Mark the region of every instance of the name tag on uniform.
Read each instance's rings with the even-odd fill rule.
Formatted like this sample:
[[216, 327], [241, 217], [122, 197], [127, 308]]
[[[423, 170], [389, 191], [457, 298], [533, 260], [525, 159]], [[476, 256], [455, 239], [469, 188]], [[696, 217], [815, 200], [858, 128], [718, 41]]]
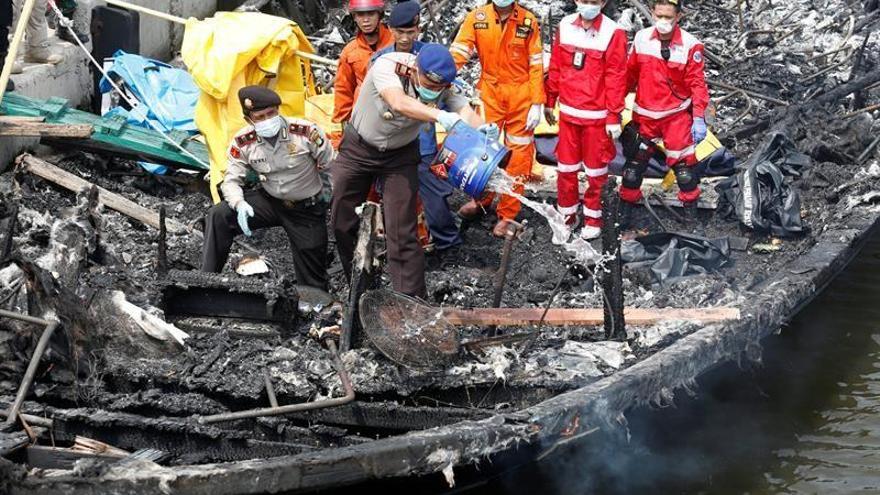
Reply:
[[518, 25], [516, 29], [515, 36], [517, 38], [523, 39], [527, 38], [531, 34], [532, 28], [527, 25]]
[[584, 67], [585, 56], [585, 52], [578, 51], [573, 54], [573, 58], [572, 63], [573, 67], [579, 70]]
[[475, 22], [473, 26], [474, 29], [479, 29], [484, 30], [489, 28], [487, 27], [489, 27], [487, 22]]
[[256, 158], [258, 159], [253, 159], [252, 158], [251, 163], [256, 164], [260, 164], [266, 162], [266, 159], [264, 158]]

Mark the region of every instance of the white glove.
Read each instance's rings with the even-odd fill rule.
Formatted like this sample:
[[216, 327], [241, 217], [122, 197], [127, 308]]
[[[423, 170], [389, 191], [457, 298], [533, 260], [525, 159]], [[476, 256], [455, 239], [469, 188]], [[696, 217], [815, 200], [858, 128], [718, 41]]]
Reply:
[[611, 139], [616, 141], [622, 134], [622, 129], [620, 124], [606, 124], [605, 128], [607, 133]]
[[236, 207], [237, 219], [239, 226], [244, 234], [249, 237], [253, 235], [249, 227], [248, 220], [249, 217], [253, 217], [255, 213], [251, 205], [244, 200], [241, 200]]
[[533, 131], [539, 125], [543, 111], [543, 104], [533, 104], [530, 109], [527, 118], [526, 130]]
[[451, 112], [440, 110], [437, 119], [437, 123], [444, 127], [447, 131], [451, 130], [454, 125], [458, 122], [462, 120], [461, 116], [459, 114]]

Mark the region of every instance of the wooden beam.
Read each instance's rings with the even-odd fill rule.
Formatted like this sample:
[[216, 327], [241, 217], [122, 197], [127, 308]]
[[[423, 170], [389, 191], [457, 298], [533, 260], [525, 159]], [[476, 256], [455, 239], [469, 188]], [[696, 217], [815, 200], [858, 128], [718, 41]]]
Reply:
[[[71, 191], [76, 192], [91, 188], [93, 184], [75, 175], [56, 166], [25, 153], [17, 159], [22, 169]], [[160, 224], [158, 212], [145, 208], [130, 200], [103, 188], [98, 187], [99, 194], [98, 201], [107, 207], [155, 228], [159, 229]], [[169, 231], [177, 234], [188, 232], [185, 224], [166, 218], [166, 226]]]
[[[544, 308], [491, 308], [461, 309], [444, 308], [443, 315], [452, 325], [499, 326], [527, 326], [539, 324]], [[666, 320], [681, 320], [705, 323], [716, 322], [740, 318], [740, 313], [737, 308], [727, 307], [716, 308], [690, 308], [686, 309], [672, 308], [649, 309], [645, 308], [625, 308], [624, 313], [628, 325], [651, 325]], [[604, 321], [603, 308], [580, 309], [576, 308], [552, 308], [547, 313], [543, 323], [549, 326], [573, 326], [602, 325]]]
[[42, 137], [65, 138], [86, 139], [92, 136], [93, 130], [93, 126], [86, 124], [78, 124], [74, 125], [66, 124], [52, 124], [40, 122], [26, 121], [18, 121], [2, 118], [0, 121], [0, 136], [33, 137]]

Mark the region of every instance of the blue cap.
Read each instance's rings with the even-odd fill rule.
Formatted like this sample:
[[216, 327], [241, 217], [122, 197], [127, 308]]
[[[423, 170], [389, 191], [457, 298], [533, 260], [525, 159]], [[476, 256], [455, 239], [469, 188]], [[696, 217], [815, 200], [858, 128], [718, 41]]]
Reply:
[[393, 28], [414, 27], [416, 19], [419, 15], [421, 6], [417, 1], [410, 0], [398, 3], [391, 12], [388, 21], [388, 26]]
[[455, 79], [457, 75], [457, 69], [453, 57], [447, 48], [441, 44], [433, 43], [427, 43], [422, 47], [417, 56], [417, 64], [420, 72], [433, 82], [440, 84], [451, 84]]

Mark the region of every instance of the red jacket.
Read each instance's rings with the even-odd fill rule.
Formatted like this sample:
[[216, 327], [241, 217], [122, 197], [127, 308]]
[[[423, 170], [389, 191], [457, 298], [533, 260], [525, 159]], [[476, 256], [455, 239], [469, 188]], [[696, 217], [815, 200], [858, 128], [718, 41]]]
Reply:
[[[584, 22], [578, 13], [566, 16], [561, 20], [553, 43], [546, 87], [546, 106], [553, 109], [558, 99], [560, 106], [560, 119], [582, 125], [594, 124], [598, 121], [610, 124], [620, 123], [620, 115], [624, 108], [626, 92], [626, 52], [627, 38], [625, 32], [612, 20], [603, 15], [596, 18], [589, 29], [584, 29]], [[575, 67], [575, 61], [581, 61], [582, 68]]]
[[691, 108], [693, 117], [703, 117], [709, 102], [709, 96], [704, 74], [704, 47], [696, 37], [676, 26], [669, 47], [669, 61], [663, 59], [661, 45], [656, 29], [652, 27], [641, 30], [635, 36], [627, 64], [627, 82], [629, 90], [636, 89], [636, 104], [633, 110], [636, 114], [650, 118], [659, 119]]

